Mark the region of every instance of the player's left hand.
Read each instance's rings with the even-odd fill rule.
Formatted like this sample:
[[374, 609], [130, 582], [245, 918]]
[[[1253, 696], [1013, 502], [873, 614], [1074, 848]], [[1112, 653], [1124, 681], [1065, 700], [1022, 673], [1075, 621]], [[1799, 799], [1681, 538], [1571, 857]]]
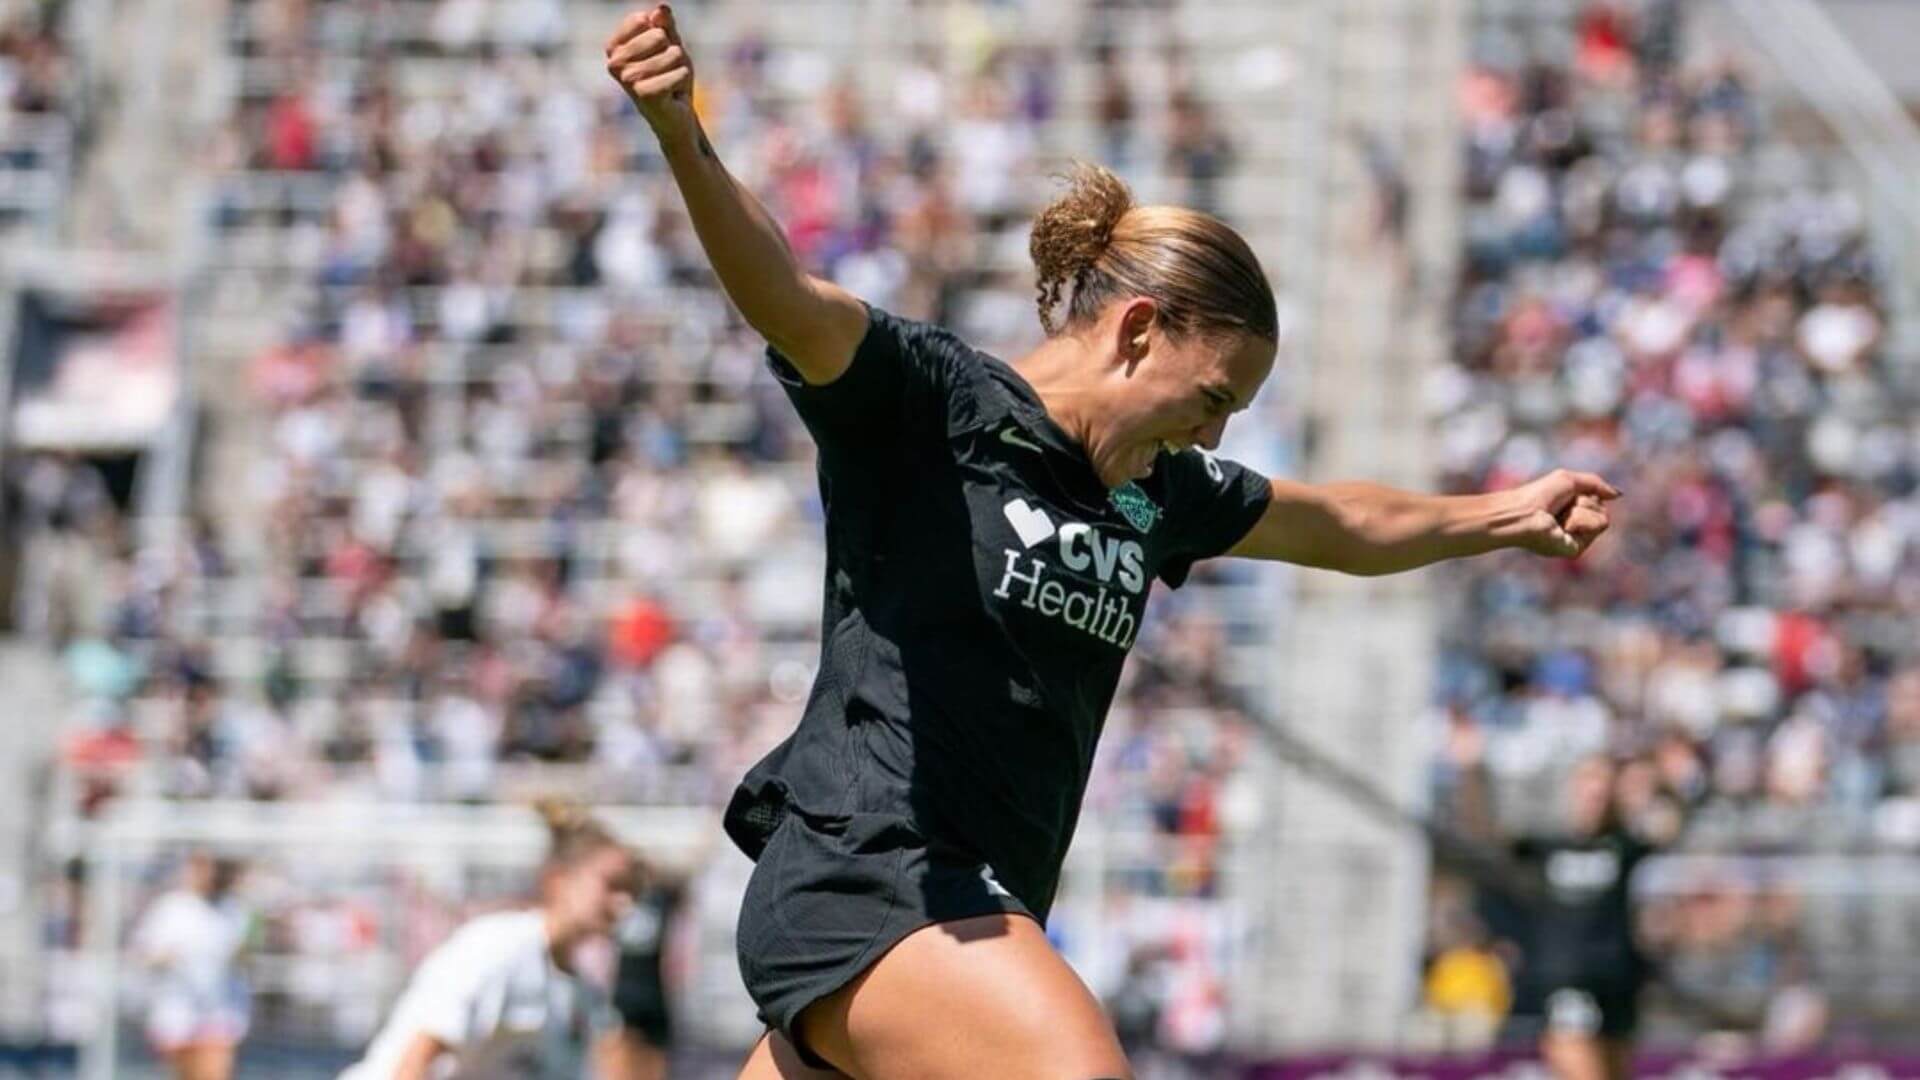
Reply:
[[607, 71], [626, 92], [663, 144], [698, 127], [692, 104], [694, 72], [692, 61], [678, 32], [671, 7], [663, 2], [645, 10], [635, 10], [624, 19], [605, 45]]
[[1510, 492], [1515, 504], [1504, 532], [1509, 543], [1541, 555], [1571, 558], [1580, 556], [1605, 532], [1610, 523], [1606, 504], [1622, 493], [1598, 475], [1559, 468]]

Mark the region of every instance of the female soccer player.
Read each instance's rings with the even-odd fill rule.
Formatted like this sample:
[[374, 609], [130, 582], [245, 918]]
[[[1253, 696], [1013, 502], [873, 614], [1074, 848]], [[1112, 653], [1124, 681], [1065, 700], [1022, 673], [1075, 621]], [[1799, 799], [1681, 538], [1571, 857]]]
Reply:
[[[1547, 892], [1546, 902], [1517, 915], [1522, 941], [1512, 1032], [1535, 1037], [1542, 1058], [1555, 1076], [1575, 1080], [1622, 1080], [1630, 1074], [1639, 1014], [1638, 999], [1652, 972], [1637, 942], [1630, 881], [1639, 864], [1673, 837], [1656, 833], [1654, 821], [1636, 821], [1623, 811], [1622, 772], [1608, 757], [1597, 755], [1582, 760], [1569, 773], [1565, 787], [1566, 813], [1561, 829], [1541, 835], [1521, 837], [1511, 846], [1517, 860], [1539, 873]], [[1677, 831], [1678, 817], [1665, 828]]]
[[673, 1032], [666, 954], [686, 904], [687, 884], [684, 879], [660, 866], [641, 860], [636, 865], [634, 902], [611, 934], [618, 951], [611, 1001], [621, 1021], [617, 1035], [607, 1041], [601, 1063], [605, 1080], [660, 1080], [667, 1076]]
[[252, 915], [228, 896], [241, 869], [237, 863], [195, 851], [184, 863], [181, 886], [158, 897], [140, 920], [132, 939], [134, 953], [153, 973], [149, 999], [147, 1038], [178, 1080], [224, 1080], [234, 1074], [236, 1049], [248, 1032], [250, 994], [235, 965], [248, 940]]
[[550, 801], [537, 805], [551, 833], [551, 850], [539, 874], [539, 904], [534, 907], [479, 916], [460, 927], [423, 961], [361, 1062], [344, 1073], [341, 1080], [415, 1080], [444, 1075], [442, 1058], [452, 1058], [456, 1075], [575, 1079], [585, 1074], [597, 1039], [612, 1028], [614, 1017], [603, 995], [572, 970], [575, 948], [594, 937], [605, 937], [630, 905], [634, 859], [606, 828], [572, 804]]
[[1269, 479], [1205, 453], [1266, 380], [1277, 351], [1276, 301], [1249, 246], [1217, 218], [1175, 207], [1136, 206], [1115, 176], [1088, 166], [1036, 221], [1031, 238], [1045, 342], [1013, 365], [972, 349], [946, 330], [897, 318], [800, 269], [774, 220], [723, 168], [690, 106], [695, 71], [667, 7], [631, 13], [608, 40], [605, 62], [656, 136], [723, 289], [771, 347], [768, 361], [818, 445], [828, 558], [822, 665], [796, 732], [747, 773], [725, 815], [728, 834], [756, 861], [738, 926], [740, 969], [770, 1033], [751, 1052], [743, 1077], [1088, 1078], [1131, 1075], [1110, 1022], [1042, 933], [1104, 718], [1154, 577], [1177, 587], [1196, 560], [1227, 553], [1377, 575], [1508, 546], [1576, 556], [1607, 526], [1603, 501], [1618, 493], [1598, 477], [1560, 471], [1511, 492], [1435, 499], [1364, 484], [1311, 486]]

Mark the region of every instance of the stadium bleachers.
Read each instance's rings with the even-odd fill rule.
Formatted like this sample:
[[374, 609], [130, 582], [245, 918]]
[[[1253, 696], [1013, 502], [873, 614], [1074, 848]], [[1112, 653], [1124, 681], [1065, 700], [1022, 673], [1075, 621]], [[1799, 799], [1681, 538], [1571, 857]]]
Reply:
[[[1480, 62], [1462, 90], [1468, 155], [1466, 268], [1455, 309], [1456, 355], [1428, 386], [1445, 482], [1457, 491], [1499, 488], [1555, 463], [1605, 474], [1628, 494], [1617, 535], [1576, 566], [1494, 557], [1451, 574], [1441, 661], [1436, 801], [1464, 825], [1475, 818], [1473, 775], [1488, 777], [1501, 835], [1553, 830], [1564, 770], [1585, 753], [1607, 752], [1634, 762], [1622, 791], [1630, 815], [1686, 821], [1677, 852], [1792, 853], [1913, 849], [1911, 718], [1920, 662], [1912, 633], [1920, 579], [1911, 357], [1892, 353], [1862, 206], [1834, 177], [1832, 149], [1795, 150], [1768, 131], [1769, 109], [1739, 65], [1709, 48], [1688, 48], [1672, 5], [1591, 4], [1554, 21], [1514, 5], [1482, 26]], [[1913, 985], [1874, 960], [1906, 947], [1915, 897], [1903, 888], [1879, 896], [1885, 926], [1854, 923], [1846, 902], [1867, 878], [1809, 888], [1819, 877], [1798, 860], [1719, 863], [1720, 873], [1691, 872], [1685, 859], [1646, 878], [1649, 933], [1681, 982], [1762, 1019], [1815, 991], [1863, 1019], [1910, 1008]]]

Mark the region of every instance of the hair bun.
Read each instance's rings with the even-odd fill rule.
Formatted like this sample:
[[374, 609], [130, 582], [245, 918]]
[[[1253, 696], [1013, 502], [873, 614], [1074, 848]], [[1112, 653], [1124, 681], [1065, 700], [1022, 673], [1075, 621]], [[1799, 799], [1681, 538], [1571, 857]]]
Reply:
[[543, 796], [534, 800], [532, 808], [541, 818], [549, 831], [557, 835], [578, 830], [589, 823], [590, 818], [584, 807], [573, 800], [557, 796]]
[[1119, 177], [1105, 167], [1077, 161], [1063, 177], [1068, 187], [1037, 214], [1030, 238], [1029, 251], [1037, 272], [1038, 302], [1042, 326], [1049, 334], [1056, 330], [1053, 311], [1060, 301], [1063, 288], [1094, 267], [1111, 242], [1115, 229], [1134, 204], [1132, 193]]

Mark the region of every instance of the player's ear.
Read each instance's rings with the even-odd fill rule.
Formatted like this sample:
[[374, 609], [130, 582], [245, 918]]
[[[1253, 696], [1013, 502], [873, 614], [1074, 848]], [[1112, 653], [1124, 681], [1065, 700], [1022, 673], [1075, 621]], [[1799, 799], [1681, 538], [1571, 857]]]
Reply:
[[1116, 353], [1130, 373], [1134, 366], [1146, 359], [1150, 348], [1151, 332], [1158, 319], [1157, 305], [1151, 298], [1135, 297], [1124, 302], [1119, 317], [1116, 321]]

